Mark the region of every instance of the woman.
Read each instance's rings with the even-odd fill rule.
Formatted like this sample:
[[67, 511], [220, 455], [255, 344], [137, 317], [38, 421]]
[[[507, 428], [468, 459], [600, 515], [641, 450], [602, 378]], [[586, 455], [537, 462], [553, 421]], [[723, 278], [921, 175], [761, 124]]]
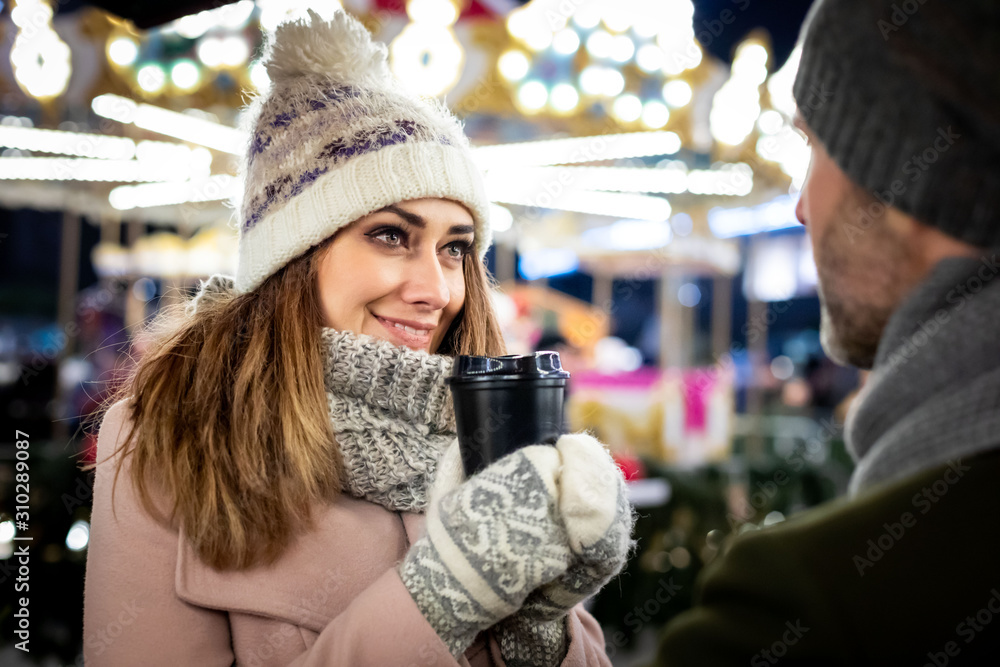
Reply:
[[494, 355], [504, 352], [481, 259], [490, 241], [487, 200], [459, 124], [442, 106], [405, 95], [388, 72], [383, 45], [372, 43], [361, 24], [340, 12], [328, 23], [310, 12], [310, 21], [279, 26], [263, 57], [273, 85], [246, 114], [251, 138], [243, 168], [239, 266], [235, 280], [213, 275], [172, 328], [161, 333], [101, 425], [85, 596], [84, 652], [88, 665], [560, 665], [609, 664], [597, 622], [578, 604], [619, 572], [627, 556], [632, 519], [620, 474], [601, 445], [587, 435], [564, 436], [555, 446], [533, 445], [496, 462], [466, 481], [461, 472], [450, 396], [445, 382], [455, 353]]

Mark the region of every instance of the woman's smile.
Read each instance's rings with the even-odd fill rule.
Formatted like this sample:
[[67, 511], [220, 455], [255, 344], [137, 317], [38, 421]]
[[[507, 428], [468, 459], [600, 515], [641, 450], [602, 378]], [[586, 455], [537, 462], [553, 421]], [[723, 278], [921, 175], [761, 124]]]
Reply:
[[437, 324], [428, 324], [406, 320], [382, 317], [373, 313], [374, 317], [385, 330], [387, 338], [395, 344], [428, 351], [430, 345], [432, 334], [437, 327]]

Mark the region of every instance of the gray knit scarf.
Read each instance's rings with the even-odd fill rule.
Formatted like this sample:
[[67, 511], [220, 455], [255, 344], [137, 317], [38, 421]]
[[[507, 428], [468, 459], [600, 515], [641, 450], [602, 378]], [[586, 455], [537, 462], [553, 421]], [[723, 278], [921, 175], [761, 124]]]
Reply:
[[979, 258], [951, 258], [941, 261], [892, 316], [881, 339], [871, 375], [848, 415], [845, 436], [847, 445], [857, 464], [849, 489], [852, 495], [881, 483], [895, 480], [947, 462], [1000, 447], [1000, 252], [991, 251]]
[[449, 357], [419, 352], [368, 336], [324, 328], [322, 335], [324, 354], [324, 375], [332, 425], [344, 461], [346, 472], [345, 490], [353, 496], [374, 502], [394, 511], [424, 512], [438, 459], [457, 434], [452, 399], [444, 379], [452, 372], [453, 360]]
[[[424, 512], [438, 461], [446, 448], [457, 435], [452, 401], [445, 379], [452, 371], [453, 361], [450, 357], [419, 352], [365, 335], [323, 327], [321, 336], [325, 384], [332, 426], [345, 466], [344, 491], [355, 497], [371, 501], [393, 511]], [[186, 305], [186, 312], [192, 316], [202, 302], [232, 297], [234, 293], [233, 278], [217, 274], [201, 284], [198, 294]]]

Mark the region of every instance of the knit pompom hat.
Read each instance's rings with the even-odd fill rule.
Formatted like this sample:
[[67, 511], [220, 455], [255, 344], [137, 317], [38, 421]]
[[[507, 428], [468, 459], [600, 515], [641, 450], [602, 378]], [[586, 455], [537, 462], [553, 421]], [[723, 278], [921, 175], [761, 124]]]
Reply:
[[329, 22], [310, 10], [308, 19], [279, 25], [265, 45], [262, 60], [272, 84], [267, 92], [257, 97], [245, 111], [242, 123], [250, 140], [240, 169], [244, 185], [239, 206], [239, 257], [235, 285], [237, 293], [251, 292], [285, 264], [355, 220], [393, 203], [428, 197], [451, 199], [465, 205], [474, 217], [477, 250], [482, 257], [491, 243], [489, 207], [481, 174], [471, 157], [469, 143], [458, 120], [437, 100], [419, 98], [404, 91], [387, 66], [387, 47], [374, 41], [360, 22], [340, 9]]
[[1000, 246], [1000, 84], [1000, 4], [994, 0], [964, 0], [952, 2], [928, 2], [924, 0], [816, 0], [803, 28], [801, 61], [794, 87], [795, 98], [806, 124], [842, 170], [884, 204], [891, 205], [960, 240], [983, 247]]

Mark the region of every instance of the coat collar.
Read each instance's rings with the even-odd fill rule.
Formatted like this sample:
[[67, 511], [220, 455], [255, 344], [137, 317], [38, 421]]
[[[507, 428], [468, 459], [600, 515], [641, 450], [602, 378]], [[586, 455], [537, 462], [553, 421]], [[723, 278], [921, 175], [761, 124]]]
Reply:
[[274, 563], [241, 571], [218, 571], [205, 564], [198, 556], [180, 527], [175, 575], [175, 589], [178, 597], [188, 603], [207, 608], [252, 614], [278, 619], [318, 633], [347, 607], [353, 599], [387, 570], [400, 562], [412, 541], [418, 538], [423, 528], [423, 515], [391, 512], [376, 504], [342, 495], [335, 503], [314, 509], [315, 528], [297, 536], [294, 541]]

